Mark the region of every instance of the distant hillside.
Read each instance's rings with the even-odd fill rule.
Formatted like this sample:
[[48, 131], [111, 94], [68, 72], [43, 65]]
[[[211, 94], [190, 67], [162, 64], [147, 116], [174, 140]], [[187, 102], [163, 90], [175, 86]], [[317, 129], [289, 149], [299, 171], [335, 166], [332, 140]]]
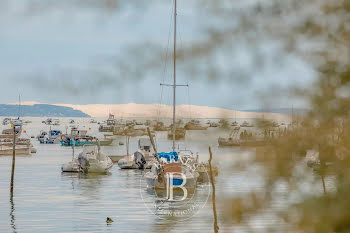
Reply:
[[305, 115], [310, 110], [306, 109], [298, 108], [291, 109], [293, 108], [274, 108], [270, 109], [266, 109], [250, 110], [243, 110], [246, 112], [265, 112], [274, 113], [287, 114], [291, 115], [292, 113], [292, 112], [297, 115]]
[[[74, 109], [70, 107], [60, 106], [45, 104], [36, 104], [32, 105], [21, 105], [20, 110], [20, 115], [22, 116], [41, 117], [89, 117], [89, 115], [79, 110], [74, 110]], [[0, 104], [0, 116], [17, 116], [19, 113], [19, 109], [18, 105], [8, 104], [10, 105], [4, 104]]]

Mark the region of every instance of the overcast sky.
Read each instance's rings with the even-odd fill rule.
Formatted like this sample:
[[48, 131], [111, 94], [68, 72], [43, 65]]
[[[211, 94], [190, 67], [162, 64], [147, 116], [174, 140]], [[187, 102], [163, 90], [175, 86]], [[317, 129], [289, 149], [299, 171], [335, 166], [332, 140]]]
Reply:
[[[29, 0], [13, 0], [0, 2], [0, 39], [1, 103], [16, 102], [20, 92], [22, 100], [52, 103], [83, 104], [116, 104], [133, 102], [138, 103], [171, 103], [170, 89], [165, 87], [162, 96], [159, 82], [171, 82], [171, 64], [163, 62], [149, 74], [130, 80], [127, 74], [122, 76], [114, 68], [114, 59], [123, 60], [128, 64], [138, 64], [125, 52], [127, 48], [150, 42], [159, 46], [166, 53], [168, 46], [169, 29], [171, 28], [172, 1], [168, 0], [150, 7], [139, 9], [127, 7], [115, 12], [105, 11], [99, 8], [75, 6], [68, 4], [52, 7], [38, 7], [39, 5], [28, 5]], [[266, 65], [258, 70], [252, 65], [253, 55], [251, 45], [235, 40], [231, 53], [218, 60], [222, 69], [234, 67], [239, 71], [243, 70], [252, 81], [244, 82], [243, 77], [237, 77], [237, 81], [210, 82], [204, 77], [195, 77], [179, 71], [178, 82], [189, 84], [191, 88], [181, 87], [178, 92], [178, 103], [202, 105], [241, 109], [262, 108], [258, 93], [266, 91], [274, 84], [284, 87], [297, 83], [305, 85], [311, 81], [314, 74], [311, 68], [291, 54], [279, 55], [281, 51], [276, 41], [262, 41], [256, 47], [261, 50]], [[189, 42], [194, 43], [202, 37], [200, 28], [210, 23], [210, 19], [196, 10], [190, 3], [180, 0], [178, 12], [178, 48]], [[274, 102], [274, 107], [290, 107], [294, 101], [289, 98], [280, 98]], [[32, 2], [46, 3], [51, 1], [37, 0]], [[147, 60], [147, 55], [138, 58]], [[109, 81], [103, 82], [105, 75]], [[241, 76], [241, 72], [237, 72], [236, 76]], [[77, 89], [77, 83], [82, 85]]]

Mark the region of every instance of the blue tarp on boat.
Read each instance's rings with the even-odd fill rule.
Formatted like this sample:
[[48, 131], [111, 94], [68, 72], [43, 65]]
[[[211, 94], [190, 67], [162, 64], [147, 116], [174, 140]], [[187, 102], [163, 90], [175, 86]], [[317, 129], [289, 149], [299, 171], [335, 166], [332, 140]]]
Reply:
[[171, 159], [174, 159], [176, 161], [178, 161], [178, 153], [176, 151], [172, 151], [170, 152], [162, 152], [158, 153], [158, 157], [161, 158], [166, 158], [168, 163], [169, 161], [170, 163]]
[[53, 130], [51, 131], [50, 132], [50, 136], [56, 136], [61, 134], [61, 131], [59, 130]]

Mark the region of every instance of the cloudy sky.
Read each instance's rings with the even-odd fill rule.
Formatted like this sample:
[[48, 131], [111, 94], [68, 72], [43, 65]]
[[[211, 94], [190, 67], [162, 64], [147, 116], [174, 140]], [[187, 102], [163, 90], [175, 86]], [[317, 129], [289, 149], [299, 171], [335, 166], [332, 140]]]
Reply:
[[[112, 5], [106, 8], [95, 5], [73, 3], [78, 1], [62, 1], [18, 0], [2, 0], [0, 4], [0, 59], [1, 83], [0, 87], [1, 103], [16, 102], [20, 93], [23, 100], [51, 103], [84, 104], [116, 104], [133, 102], [171, 104], [171, 89], [159, 87], [161, 82], [171, 82], [172, 64], [164, 59], [171, 51], [172, 35], [172, 1], [168, 0], [144, 6], [129, 5], [122, 7]], [[281, 52], [278, 41], [271, 41], [262, 39], [254, 46], [241, 40], [232, 40], [232, 51], [218, 56], [216, 62], [221, 70], [234, 70], [232, 79], [211, 80], [204, 74], [189, 74], [179, 66], [178, 83], [190, 84], [190, 88], [182, 87], [178, 89], [178, 103], [213, 106], [240, 109], [261, 108], [261, 93], [271, 90], [271, 86], [287, 87], [294, 84], [307, 85], [313, 77], [313, 70], [293, 55]], [[183, 48], [188, 44], [194, 44], [203, 38], [203, 28], [213, 24], [210, 18], [190, 1], [180, 0], [178, 10], [178, 48]], [[142, 52], [145, 47], [154, 48], [149, 44], [156, 45], [160, 52], [159, 64], [155, 65], [150, 72], [144, 72], [139, 64], [149, 59], [149, 54]], [[293, 104], [299, 105], [286, 94], [285, 98], [277, 98], [272, 107], [289, 107]], [[252, 62], [254, 58], [257, 49], [264, 59], [264, 66], [257, 68]], [[119, 62], [129, 66], [128, 71], [120, 72]], [[180, 59], [186, 63], [190, 58], [184, 57]]]

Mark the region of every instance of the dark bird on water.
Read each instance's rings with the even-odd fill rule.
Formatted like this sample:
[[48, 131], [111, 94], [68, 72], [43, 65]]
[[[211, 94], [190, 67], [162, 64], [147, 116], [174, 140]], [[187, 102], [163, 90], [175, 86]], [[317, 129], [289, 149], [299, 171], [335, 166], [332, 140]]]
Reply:
[[115, 222], [109, 217], [107, 217], [106, 222], [106, 223], [110, 223]]

